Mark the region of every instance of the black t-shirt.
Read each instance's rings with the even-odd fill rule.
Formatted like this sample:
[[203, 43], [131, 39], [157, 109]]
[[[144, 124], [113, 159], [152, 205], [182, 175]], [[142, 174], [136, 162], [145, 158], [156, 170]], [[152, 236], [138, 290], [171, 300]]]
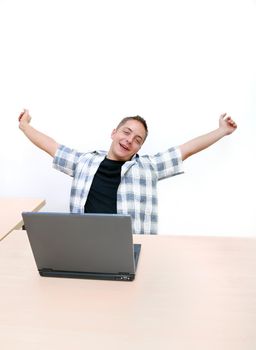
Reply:
[[94, 177], [88, 196], [84, 209], [84, 213], [117, 213], [117, 190], [120, 183], [121, 175], [121, 167], [126, 162], [122, 161], [116, 161], [105, 158], [101, 163]]

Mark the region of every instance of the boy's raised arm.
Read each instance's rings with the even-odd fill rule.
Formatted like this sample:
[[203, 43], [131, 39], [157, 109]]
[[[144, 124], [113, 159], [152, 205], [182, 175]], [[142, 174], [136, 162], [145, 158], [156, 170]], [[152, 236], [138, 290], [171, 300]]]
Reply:
[[31, 117], [28, 110], [24, 108], [24, 111], [20, 114], [18, 119], [19, 121], [19, 127], [30, 141], [35, 145], [53, 157], [54, 157], [58, 147], [58, 143], [53, 139], [37, 130], [30, 125]]
[[230, 134], [234, 132], [235, 131], [237, 127], [236, 123], [232, 120], [232, 118], [225, 113], [220, 116], [219, 121], [219, 127], [216, 129], [208, 133], [195, 138], [179, 146], [181, 151], [183, 161], [192, 155], [203, 150], [207, 148], [225, 136]]

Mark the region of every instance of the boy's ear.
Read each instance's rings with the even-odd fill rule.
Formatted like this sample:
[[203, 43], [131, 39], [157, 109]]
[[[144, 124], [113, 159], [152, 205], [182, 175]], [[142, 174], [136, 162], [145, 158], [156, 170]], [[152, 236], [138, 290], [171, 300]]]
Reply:
[[112, 133], [111, 134], [111, 138], [113, 138], [114, 134], [115, 136], [116, 130], [117, 129], [113, 129]]

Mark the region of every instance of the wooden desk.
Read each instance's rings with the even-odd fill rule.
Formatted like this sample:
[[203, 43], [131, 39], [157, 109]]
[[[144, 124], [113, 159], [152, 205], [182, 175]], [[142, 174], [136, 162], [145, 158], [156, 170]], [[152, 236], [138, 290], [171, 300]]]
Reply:
[[142, 249], [136, 278], [134, 282], [114, 282], [40, 277], [37, 272], [25, 231], [14, 231], [3, 240], [0, 246], [0, 320], [1, 348], [9, 350], [18, 349], [70, 349], [123, 349], [224, 350], [256, 350], [256, 239], [183, 237], [161, 236], [135, 236], [133, 241], [142, 243]]
[[20, 229], [23, 224], [22, 216], [21, 215], [22, 211], [37, 211], [45, 205], [45, 201], [41, 199], [23, 198], [6, 198], [0, 197], [0, 214], [1, 218], [0, 223], [0, 241], [14, 229]]

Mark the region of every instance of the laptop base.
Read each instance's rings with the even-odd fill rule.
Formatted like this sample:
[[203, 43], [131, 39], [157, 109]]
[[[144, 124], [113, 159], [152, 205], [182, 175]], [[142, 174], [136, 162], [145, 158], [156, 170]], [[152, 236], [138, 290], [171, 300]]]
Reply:
[[[124, 272], [114, 273], [105, 273], [89, 272], [63, 271], [55, 270], [48, 268], [45, 268], [38, 270], [41, 277], [61, 277], [68, 278], [89, 279], [102, 280], [125, 281], [133, 281], [135, 278], [135, 274], [128, 273]], [[135, 267], [137, 267], [137, 265], [141, 249], [141, 244], [134, 244], [134, 259]]]
[[49, 269], [40, 269], [39, 272], [40, 276], [45, 277], [62, 277], [66, 278], [87, 279], [102, 280], [123, 281], [133, 281], [135, 277], [135, 275], [133, 274], [121, 273], [114, 274], [110, 273], [100, 273], [84, 272], [64, 271], [60, 271]]

